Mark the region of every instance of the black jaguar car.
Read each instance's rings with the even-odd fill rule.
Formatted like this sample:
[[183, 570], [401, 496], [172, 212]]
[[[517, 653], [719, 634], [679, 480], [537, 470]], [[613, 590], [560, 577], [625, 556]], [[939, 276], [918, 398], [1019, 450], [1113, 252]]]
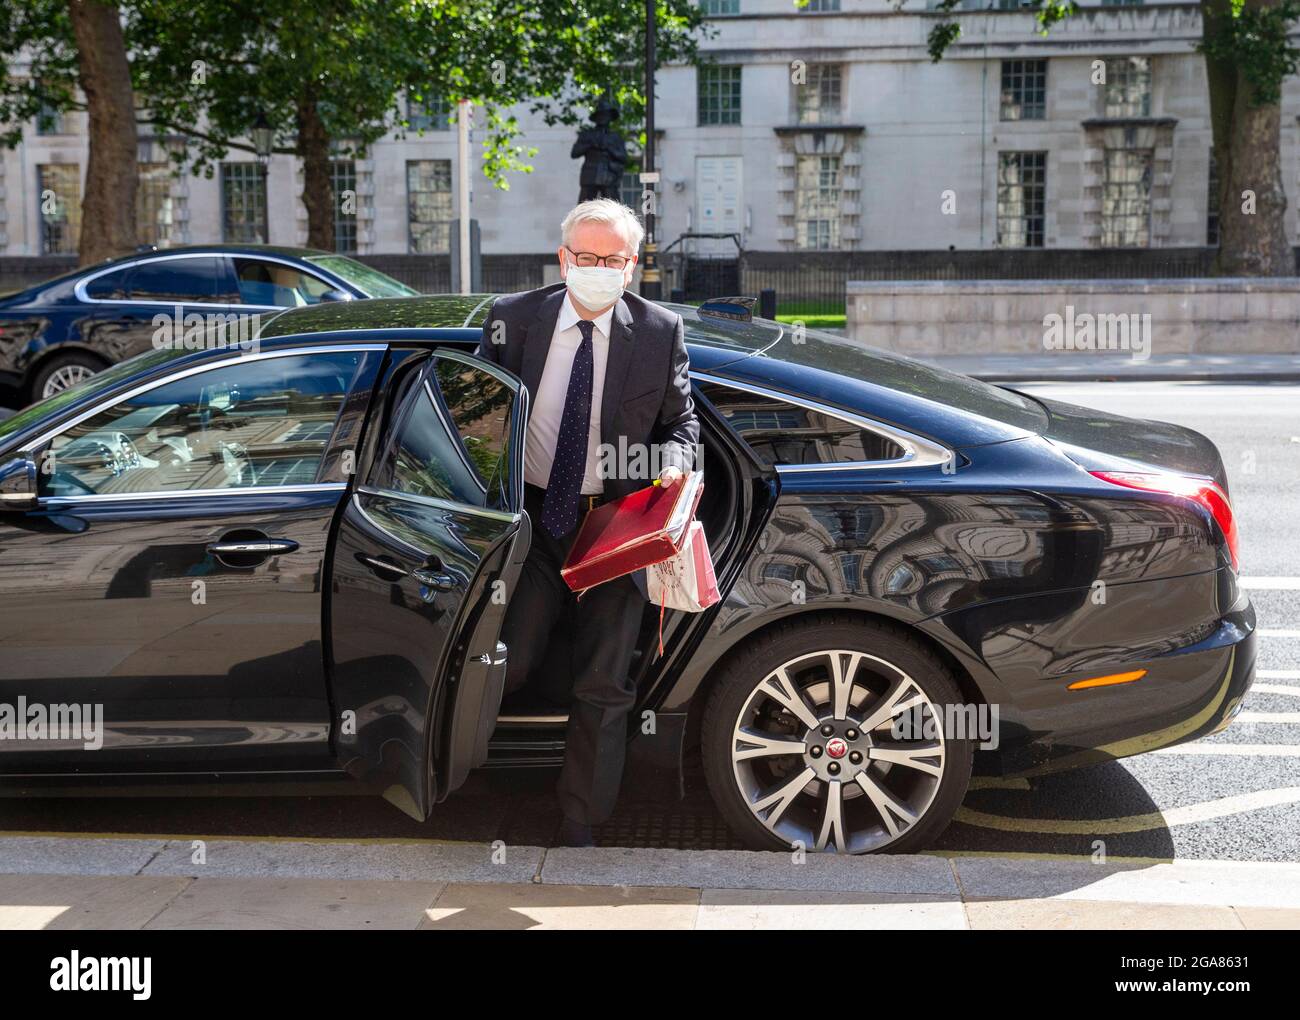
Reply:
[[[1255, 671], [1254, 611], [1237, 583], [1237, 535], [1222, 460], [1211, 442], [1187, 429], [1038, 400], [851, 342], [707, 307], [683, 308], [702, 429], [704, 496], [699, 508], [724, 599], [703, 614], [667, 613], [659, 653], [657, 608], [648, 605], [634, 671], [641, 701], [630, 722], [626, 795], [653, 785], [681, 790], [683, 760], [698, 751], [712, 795], [730, 825], [753, 846], [860, 852], [922, 848], [949, 823], [975, 770], [1008, 775], [1079, 766], [1195, 739], [1225, 726], [1238, 710]], [[530, 542], [520, 474], [528, 399], [518, 380], [473, 355], [490, 296], [340, 302], [282, 313], [263, 328], [255, 350], [156, 351], [119, 363], [0, 424], [0, 704], [11, 705], [9, 739], [0, 740], [0, 786], [22, 792], [63, 784], [130, 790], [132, 782], [356, 777], [421, 819], [480, 766], [551, 766], [563, 759], [564, 709], [501, 703], [507, 648], [499, 638], [509, 590]], [[548, 676], [565, 676], [563, 632]]]
[[253, 328], [285, 309], [333, 301], [414, 295], [418, 292], [372, 268], [346, 256], [314, 249], [255, 245], [208, 245], [153, 250], [92, 266], [0, 298], [0, 382], [17, 387], [33, 399], [43, 399], [119, 361], [158, 346], [160, 315], [180, 319], [176, 326], [184, 331], [187, 321], [204, 329], [212, 317], [251, 317]]

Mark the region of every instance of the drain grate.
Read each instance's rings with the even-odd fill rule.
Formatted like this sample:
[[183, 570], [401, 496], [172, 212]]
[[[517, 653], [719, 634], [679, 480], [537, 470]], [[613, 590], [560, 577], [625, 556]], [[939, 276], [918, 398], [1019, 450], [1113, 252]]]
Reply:
[[602, 846], [704, 850], [741, 850], [747, 848], [730, 830], [716, 813], [654, 803], [622, 805], [607, 822], [595, 829], [596, 844]]

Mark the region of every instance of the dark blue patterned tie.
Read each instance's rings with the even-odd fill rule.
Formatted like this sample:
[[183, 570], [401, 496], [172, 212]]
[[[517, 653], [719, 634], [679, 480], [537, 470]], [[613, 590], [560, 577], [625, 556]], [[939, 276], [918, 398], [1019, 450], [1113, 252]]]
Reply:
[[581, 489], [586, 467], [593, 384], [593, 323], [580, 319], [577, 323], [582, 339], [574, 358], [551, 470], [543, 503], [542, 524], [552, 536], [559, 538], [569, 533], [577, 524]]

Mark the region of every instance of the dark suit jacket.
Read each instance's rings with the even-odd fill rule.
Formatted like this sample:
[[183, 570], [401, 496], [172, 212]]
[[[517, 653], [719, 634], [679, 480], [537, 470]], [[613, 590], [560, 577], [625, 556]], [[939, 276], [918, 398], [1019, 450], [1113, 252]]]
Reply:
[[[657, 472], [641, 477], [626, 477], [628, 466], [621, 461], [620, 440], [630, 453], [638, 445], [658, 450], [658, 471], [672, 465], [687, 471], [693, 467], [699, 428], [690, 389], [682, 316], [627, 293], [614, 307], [601, 406], [600, 444], [615, 451], [616, 476], [603, 479], [606, 499], [621, 496], [651, 484]], [[561, 284], [497, 298], [488, 314], [478, 352], [480, 356], [499, 365], [521, 378], [531, 397], [537, 392], [566, 288]], [[654, 464], [643, 461], [645, 471], [654, 470]]]

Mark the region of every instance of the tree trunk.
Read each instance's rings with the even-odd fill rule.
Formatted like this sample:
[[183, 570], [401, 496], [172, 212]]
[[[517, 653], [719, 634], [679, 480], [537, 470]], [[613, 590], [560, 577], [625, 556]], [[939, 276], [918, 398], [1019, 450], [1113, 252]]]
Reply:
[[334, 222], [334, 200], [331, 177], [330, 140], [320, 116], [315, 94], [308, 94], [299, 100], [297, 107], [298, 153], [303, 160], [304, 180], [302, 199], [308, 215], [308, 246], [329, 251], [335, 249]]
[[137, 132], [131, 76], [117, 4], [98, 0], [69, 0], [68, 7], [77, 47], [80, 87], [86, 98], [89, 124], [89, 148], [84, 199], [82, 203], [79, 260], [83, 266], [132, 252], [136, 248]]
[[[1215, 275], [1236, 276], [1295, 276], [1295, 256], [1285, 228], [1287, 201], [1283, 183], [1280, 150], [1280, 104], [1255, 105], [1251, 86], [1234, 61], [1212, 59], [1206, 52], [1213, 145], [1219, 177], [1219, 248], [1215, 262]], [[1231, 0], [1202, 0], [1203, 39], [1211, 40], [1231, 19]], [[1278, 0], [1245, 0], [1248, 7], [1276, 7]]]

